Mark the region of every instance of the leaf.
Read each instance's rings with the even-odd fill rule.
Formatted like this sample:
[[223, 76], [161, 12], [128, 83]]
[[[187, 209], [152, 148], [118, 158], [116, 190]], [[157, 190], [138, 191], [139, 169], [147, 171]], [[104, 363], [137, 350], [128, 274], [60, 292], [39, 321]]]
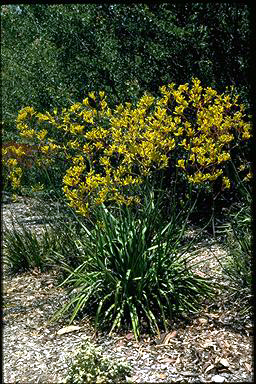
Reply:
[[178, 332], [174, 330], [173, 332], [169, 333], [165, 336], [163, 344], [167, 345], [172, 338], [176, 337], [177, 333]]
[[250, 374], [252, 371], [252, 366], [250, 364], [246, 363], [245, 364], [246, 369]]
[[134, 334], [130, 332], [126, 334], [125, 337], [127, 340], [131, 340], [134, 339]]
[[164, 373], [160, 373], [159, 375], [159, 379], [165, 379], [167, 376], [168, 375]]
[[203, 317], [199, 318], [198, 317], [198, 322], [202, 325], [209, 323], [208, 322], [207, 318], [201, 318]]
[[207, 367], [209, 368], [205, 368], [207, 369], [203, 372], [205, 373], [215, 368], [215, 365], [212, 364]]
[[69, 325], [71, 326], [67, 326], [60, 329], [57, 333], [59, 335], [60, 335], [76, 331], [80, 329], [80, 327], [79, 326]]
[[225, 367], [229, 367], [229, 363], [226, 359], [222, 358], [221, 358], [219, 362], [219, 364], [223, 365]]
[[166, 357], [158, 361], [161, 363], [166, 364], [172, 364], [176, 362], [176, 360], [177, 359], [173, 358]]

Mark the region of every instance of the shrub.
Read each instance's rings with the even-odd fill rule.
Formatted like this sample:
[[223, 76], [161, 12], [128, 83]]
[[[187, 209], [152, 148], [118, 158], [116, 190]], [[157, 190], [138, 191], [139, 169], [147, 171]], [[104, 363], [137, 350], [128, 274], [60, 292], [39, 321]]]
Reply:
[[23, 194], [30, 194], [34, 192], [41, 191], [44, 195], [51, 194], [60, 195], [62, 180], [62, 175], [65, 171], [65, 164], [59, 160], [57, 165], [52, 156], [42, 153], [38, 145], [31, 143], [12, 142], [5, 142], [2, 147], [3, 163], [3, 170], [4, 190], [13, 190], [21, 192]]
[[[251, 125], [244, 113], [244, 106], [238, 103], [238, 95], [226, 92], [220, 95], [212, 88], [203, 88], [198, 79], [192, 79], [192, 85], [186, 84], [177, 87], [172, 83], [160, 88], [162, 97], [156, 98], [146, 92], [134, 108], [130, 103], [120, 104], [113, 110], [108, 105], [105, 93], [101, 90], [97, 96], [95, 92], [90, 92], [88, 97], [81, 102], [58, 111], [56, 107], [52, 113], [38, 113], [31, 107], [22, 108], [16, 121], [20, 136], [36, 145], [42, 156], [37, 162], [37, 167], [59, 165], [63, 178], [63, 190], [70, 206], [82, 214], [87, 215], [93, 206], [112, 201], [123, 204], [137, 203], [139, 199], [134, 192], [137, 186], [141, 185], [150, 174], [161, 170], [167, 170], [172, 177], [177, 171], [182, 184], [190, 183], [196, 190], [201, 185], [208, 188], [217, 180], [221, 180], [221, 189], [230, 188], [232, 182], [226, 173], [227, 165], [232, 158], [232, 150], [250, 138]], [[10, 163], [11, 159], [6, 161], [4, 156], [5, 163], [10, 169], [9, 177], [15, 185], [15, 165]], [[249, 162], [245, 160], [242, 165], [248, 172]]]

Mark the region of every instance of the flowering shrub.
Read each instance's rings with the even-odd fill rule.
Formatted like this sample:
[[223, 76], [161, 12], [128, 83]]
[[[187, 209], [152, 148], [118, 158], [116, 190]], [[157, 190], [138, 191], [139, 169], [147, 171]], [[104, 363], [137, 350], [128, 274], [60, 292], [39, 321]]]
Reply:
[[[155, 170], [166, 169], [174, 164], [180, 174], [184, 176], [189, 183], [195, 185], [207, 185], [221, 177], [223, 189], [230, 187], [230, 180], [225, 172], [225, 165], [231, 158], [231, 148], [250, 138], [251, 125], [244, 113], [244, 106], [238, 103], [238, 96], [227, 92], [219, 95], [213, 88], [202, 88], [200, 80], [193, 78], [191, 83], [178, 86], [172, 83], [160, 88], [161, 97], [156, 98], [146, 92], [133, 108], [132, 103], [118, 104], [114, 110], [109, 108], [104, 91], [98, 93], [92, 92], [84, 100], [60, 111], [55, 108], [53, 113], [37, 113], [31, 106], [21, 109], [17, 118], [17, 127], [21, 136], [38, 147], [39, 152], [44, 156], [37, 160], [37, 165], [49, 165], [61, 158], [65, 161], [66, 171], [63, 177], [63, 190], [71, 206], [83, 215], [87, 215], [91, 204], [100, 204], [107, 201], [115, 201], [122, 204], [128, 204], [139, 201], [139, 197], [133, 191]], [[14, 187], [19, 184], [21, 175], [15, 177], [16, 164], [11, 163], [9, 158], [9, 175]], [[250, 164], [240, 164], [245, 168]]]
[[[16, 143], [12, 142], [3, 145], [2, 149], [2, 153], [4, 160], [5, 169], [3, 170], [8, 172], [8, 177], [11, 181], [14, 188], [16, 188], [20, 185], [20, 181], [22, 173], [22, 169], [20, 166], [21, 159], [23, 158], [26, 153], [25, 149], [20, 145]], [[6, 177], [5, 172], [4, 175]]]

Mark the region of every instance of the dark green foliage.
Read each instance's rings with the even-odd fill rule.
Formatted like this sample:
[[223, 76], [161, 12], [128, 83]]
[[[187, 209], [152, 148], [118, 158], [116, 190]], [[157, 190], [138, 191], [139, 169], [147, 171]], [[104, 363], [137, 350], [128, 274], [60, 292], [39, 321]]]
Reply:
[[97, 327], [101, 326], [111, 332], [122, 327], [132, 327], [136, 338], [140, 336], [141, 331], [147, 329], [154, 333], [159, 332], [159, 328], [167, 328], [172, 316], [180, 312], [196, 311], [203, 297], [210, 295], [212, 289], [209, 281], [199, 276], [187, 265], [184, 254], [186, 246], [179, 246], [187, 223], [187, 213], [182, 212], [172, 216], [167, 225], [163, 221], [159, 224], [159, 205], [154, 205], [153, 199], [149, 198], [145, 203], [144, 210], [134, 215], [128, 207], [119, 210], [114, 214], [104, 206], [98, 208], [96, 227], [91, 230], [86, 230], [86, 226], [82, 224], [87, 235], [80, 244], [84, 253], [84, 262], [76, 268], [64, 263], [64, 270], [70, 273], [64, 283], [70, 287], [72, 292], [70, 302], [55, 314], [54, 318], [58, 318], [71, 310], [70, 322], [85, 311], [90, 310], [95, 317], [95, 323]]
[[229, 286], [233, 293], [233, 297], [239, 300], [242, 312], [246, 312], [251, 308], [252, 302], [252, 239], [251, 210], [249, 194], [247, 195], [248, 199], [246, 203], [232, 206], [231, 210], [228, 216], [229, 222], [218, 227], [219, 234], [224, 234], [224, 245], [227, 252], [227, 260], [222, 264], [223, 272], [229, 280]]
[[18, 227], [16, 226], [10, 229], [5, 228], [4, 239], [4, 257], [11, 273], [20, 273], [32, 269], [37, 268], [43, 271], [51, 266], [49, 257], [53, 255], [53, 250], [59, 250], [59, 241], [57, 233], [44, 227], [43, 233], [39, 234], [34, 230], [25, 226], [20, 224]]
[[201, 79], [204, 85], [213, 86], [222, 91], [227, 85], [234, 84], [242, 95], [244, 101], [248, 102], [248, 80], [247, 76], [249, 47], [249, 13], [248, 6], [241, 4], [189, 3], [135, 4], [130, 5], [116, 4], [78, 4], [58, 5], [38, 4], [13, 6], [15, 5], [2, 6], [2, 61], [4, 138], [8, 141], [15, 127], [15, 118], [19, 109], [27, 105], [32, 105], [42, 111], [58, 106], [62, 107], [72, 101], [81, 100], [89, 90], [106, 90], [112, 103], [131, 100], [135, 101], [146, 90], [156, 94], [160, 85], [170, 82], [183, 83], [195, 76]]
[[[4, 259], [8, 266], [11, 273], [19, 273], [36, 267], [42, 270], [54, 267], [59, 268], [60, 264], [64, 261], [74, 268], [81, 264], [84, 260], [83, 244], [83, 240], [86, 234], [82, 225], [78, 225], [75, 214], [72, 209], [66, 206], [64, 199], [59, 196], [56, 199], [56, 193], [46, 193], [46, 190], [41, 192], [33, 193], [33, 199], [29, 201], [30, 215], [36, 219], [36, 225], [30, 226], [26, 223], [12, 221], [12, 227], [4, 229], [4, 239], [3, 243], [4, 249]], [[81, 223], [85, 222], [85, 218], [80, 218]]]
[[252, 280], [252, 248], [251, 250], [252, 243], [251, 211], [249, 206], [244, 206], [237, 212], [232, 214], [230, 225], [227, 232], [228, 251], [229, 257], [228, 263], [224, 267], [224, 271], [231, 279], [238, 289], [246, 289], [248, 294], [250, 292]]

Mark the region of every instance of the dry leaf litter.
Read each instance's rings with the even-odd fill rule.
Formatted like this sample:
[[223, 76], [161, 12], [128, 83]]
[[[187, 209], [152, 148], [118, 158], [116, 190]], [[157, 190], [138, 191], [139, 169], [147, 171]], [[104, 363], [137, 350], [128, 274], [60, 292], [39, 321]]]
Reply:
[[[103, 354], [113, 359], [128, 362], [132, 368], [131, 375], [126, 379], [131, 382], [185, 382], [189, 383], [200, 382], [253, 382], [252, 341], [252, 327], [250, 315], [242, 317], [238, 315], [235, 304], [229, 305], [222, 291], [223, 297], [217, 305], [205, 305], [204, 310], [193, 318], [173, 323], [172, 329], [167, 333], [161, 334], [160, 338], [144, 335], [140, 341], [136, 342], [132, 333], [108, 335], [95, 332], [88, 318], [84, 318], [70, 326], [64, 320], [49, 324], [48, 320], [58, 308], [62, 306], [68, 299], [64, 289], [58, 286], [57, 271], [53, 271], [41, 273], [37, 270], [10, 277], [4, 267], [3, 276], [4, 311], [3, 328], [3, 351], [4, 383], [62, 383], [67, 375], [67, 370], [72, 358], [72, 353], [87, 340], [102, 348]], [[220, 267], [218, 259], [225, 257], [225, 253], [218, 244], [211, 244], [211, 240], [205, 239], [200, 248], [197, 258], [207, 260], [200, 268], [200, 274], [210, 275], [217, 281]], [[2, 205], [2, 218], [6, 226], [11, 225], [11, 217], [17, 217], [38, 230], [42, 229], [40, 218], [31, 216], [28, 200], [19, 200], [15, 203], [6, 203]]]

